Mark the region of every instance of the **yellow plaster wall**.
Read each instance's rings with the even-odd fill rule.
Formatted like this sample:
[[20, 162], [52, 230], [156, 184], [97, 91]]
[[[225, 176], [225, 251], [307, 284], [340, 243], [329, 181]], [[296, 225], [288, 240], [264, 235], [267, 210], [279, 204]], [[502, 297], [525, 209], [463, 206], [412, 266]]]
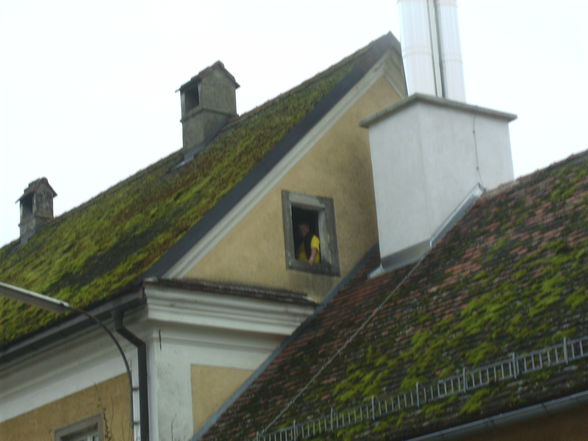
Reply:
[[337, 240], [341, 276], [347, 274], [359, 260], [377, 241], [377, 228], [368, 135], [368, 131], [358, 126], [360, 120], [398, 101], [399, 97], [387, 80], [381, 76], [367, 91], [334, 125], [314, 146], [232, 231], [186, 275], [190, 277], [290, 289], [305, 292], [320, 301], [339, 281], [341, 277], [313, 274], [286, 269], [282, 212], [281, 191], [285, 190], [312, 195], [329, 197], [334, 199]]
[[68, 396], [1, 423], [0, 424], [0, 441], [50, 441], [54, 439], [53, 434], [54, 430], [67, 426], [92, 416], [99, 414], [103, 414], [104, 440], [131, 441], [131, 436], [129, 418], [130, 411], [128, 381], [126, 375], [122, 375]]
[[191, 365], [192, 392], [192, 401], [194, 432], [198, 431], [202, 425], [206, 422], [251, 374], [253, 370], [231, 368]]
[[582, 441], [586, 440], [588, 432], [588, 406], [584, 406], [573, 410], [556, 414], [546, 415], [534, 420], [517, 424], [510, 426], [497, 429], [488, 430], [485, 434], [466, 438], [469, 441]]

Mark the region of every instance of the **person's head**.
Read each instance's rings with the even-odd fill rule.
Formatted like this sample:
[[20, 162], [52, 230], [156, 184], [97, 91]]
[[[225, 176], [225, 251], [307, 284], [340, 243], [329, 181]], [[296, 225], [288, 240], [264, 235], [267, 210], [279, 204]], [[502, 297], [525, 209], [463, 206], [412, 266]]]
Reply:
[[308, 222], [303, 221], [303, 222], [298, 223], [297, 227], [299, 235], [303, 238], [310, 232], [310, 226]]

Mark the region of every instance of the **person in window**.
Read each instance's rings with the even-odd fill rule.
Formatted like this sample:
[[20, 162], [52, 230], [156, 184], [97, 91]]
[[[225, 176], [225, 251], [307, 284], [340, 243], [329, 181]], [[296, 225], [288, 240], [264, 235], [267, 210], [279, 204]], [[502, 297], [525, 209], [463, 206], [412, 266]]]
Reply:
[[318, 236], [311, 231], [310, 226], [308, 222], [303, 221], [297, 225], [298, 235], [298, 243], [296, 255], [297, 260], [304, 261], [311, 265], [316, 264], [320, 262], [320, 241]]

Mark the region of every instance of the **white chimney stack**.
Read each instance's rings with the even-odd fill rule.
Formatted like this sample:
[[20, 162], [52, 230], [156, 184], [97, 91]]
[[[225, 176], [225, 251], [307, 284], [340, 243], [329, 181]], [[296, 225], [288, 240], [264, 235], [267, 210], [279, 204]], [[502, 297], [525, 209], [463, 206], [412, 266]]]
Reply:
[[372, 275], [403, 266], [423, 257], [458, 221], [481, 194], [513, 179], [513, 172], [508, 125], [516, 116], [511, 114], [466, 104], [457, 20], [456, 0], [398, 0], [402, 19], [401, 42], [408, 97], [362, 121], [361, 126], [369, 129], [369, 135], [377, 215], [381, 266]]
[[433, 96], [416, 93], [386, 109], [362, 121], [361, 125], [369, 129], [369, 134], [378, 226], [379, 242], [382, 265], [385, 269], [393, 269], [418, 259], [434, 245], [484, 189], [490, 190], [513, 179], [513, 173], [508, 124], [517, 116], [510, 114]]
[[465, 93], [459, 34], [457, 20], [457, 7], [456, 0], [398, 0], [401, 18], [401, 43], [408, 94], [422, 93], [459, 101], [465, 101]]

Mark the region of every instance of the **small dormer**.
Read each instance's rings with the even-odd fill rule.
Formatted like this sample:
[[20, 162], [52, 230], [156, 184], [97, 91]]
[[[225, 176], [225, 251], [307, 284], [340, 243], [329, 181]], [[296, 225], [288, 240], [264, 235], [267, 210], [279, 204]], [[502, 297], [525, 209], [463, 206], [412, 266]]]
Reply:
[[196, 147], [211, 139], [232, 117], [236, 116], [236, 100], [235, 91], [239, 86], [232, 75], [227, 71], [221, 61], [217, 62], [204, 70], [180, 87], [183, 137], [183, 145], [184, 149]]
[[48, 182], [47, 178], [40, 178], [30, 183], [22, 195], [18, 200], [20, 204], [20, 241], [24, 244], [40, 227], [53, 219], [53, 198], [57, 195]]

